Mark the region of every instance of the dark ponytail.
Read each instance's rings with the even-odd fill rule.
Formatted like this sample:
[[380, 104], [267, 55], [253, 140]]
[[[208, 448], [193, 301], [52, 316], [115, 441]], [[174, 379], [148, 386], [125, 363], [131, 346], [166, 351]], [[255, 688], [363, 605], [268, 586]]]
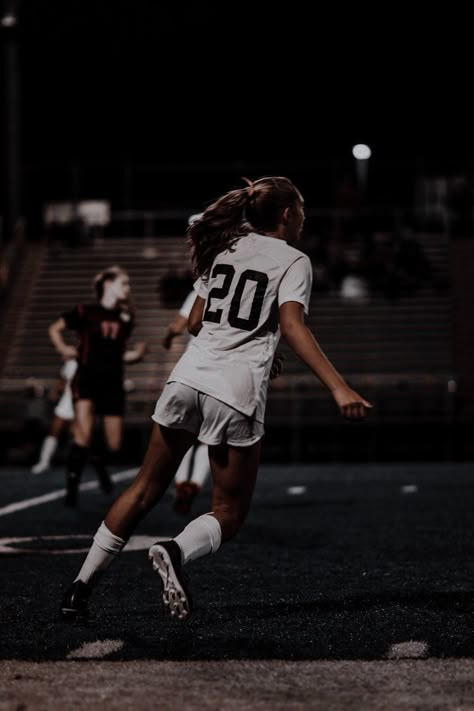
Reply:
[[262, 233], [271, 232], [277, 228], [283, 212], [288, 207], [292, 207], [299, 201], [304, 201], [301, 195], [290, 179], [283, 177], [264, 177], [253, 183], [247, 179], [248, 187], [231, 191], [225, 194], [209, 206], [200, 217], [191, 224], [187, 232], [187, 240], [191, 247], [192, 264], [195, 276], [207, 278], [216, 256], [227, 249], [231, 250], [239, 239], [253, 231]]
[[250, 232], [251, 228], [245, 220], [244, 211], [249, 198], [248, 192], [245, 188], [228, 192], [209, 206], [198, 220], [194, 221], [187, 230], [187, 240], [191, 247], [193, 270], [196, 276], [207, 277], [217, 255], [227, 249], [232, 249], [233, 245], [243, 236]]

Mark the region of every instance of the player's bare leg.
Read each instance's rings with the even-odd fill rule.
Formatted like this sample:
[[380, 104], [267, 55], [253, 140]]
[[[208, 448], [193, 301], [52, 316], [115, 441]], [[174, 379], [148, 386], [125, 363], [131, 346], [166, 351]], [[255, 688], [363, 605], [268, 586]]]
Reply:
[[145, 458], [136, 478], [112, 505], [104, 521], [96, 533], [93, 544], [74, 583], [66, 592], [61, 607], [61, 615], [63, 619], [74, 620], [87, 617], [87, 605], [90, 592], [96, 582], [122, 549], [138, 523], [163, 495], [172, 480], [182, 458], [187, 450], [195, 442], [195, 434], [182, 430], [170, 430], [154, 423]]
[[103, 421], [105, 444], [100, 440], [93, 445], [92, 450], [91, 462], [96, 472], [102, 491], [107, 494], [112, 492], [114, 485], [108, 470], [108, 465], [116, 460], [121, 448], [123, 436], [123, 416], [104, 416]]
[[185, 453], [195, 443], [196, 435], [184, 430], [170, 429], [154, 423], [149, 443], [142, 465], [134, 481], [118, 498], [111, 507], [105, 519], [106, 526], [116, 535], [125, 539], [129, 537], [140, 520], [161, 498], [170, 484]]
[[68, 456], [67, 465], [66, 494], [64, 501], [65, 506], [75, 506], [77, 502], [79, 482], [86, 463], [92, 436], [95, 417], [95, 413], [94, 406], [91, 400], [84, 400], [76, 401], [75, 408], [74, 439]]
[[163, 601], [172, 616], [182, 619], [187, 619], [191, 612], [191, 599], [181, 568], [189, 561], [217, 551], [222, 541], [227, 541], [238, 532], [247, 515], [251, 502], [256, 480], [261, 446], [259, 442], [249, 447], [236, 447], [225, 445], [209, 447], [209, 456], [213, 481], [213, 494], [212, 503], [213, 511], [194, 520], [177, 536], [171, 541], [156, 544], [150, 548], [149, 556], [155, 568], [163, 580]]

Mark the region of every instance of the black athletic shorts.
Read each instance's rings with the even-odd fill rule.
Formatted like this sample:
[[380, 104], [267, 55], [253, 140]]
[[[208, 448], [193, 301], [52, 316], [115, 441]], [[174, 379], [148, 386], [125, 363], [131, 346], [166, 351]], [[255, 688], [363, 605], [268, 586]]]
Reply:
[[91, 400], [94, 405], [96, 414], [106, 416], [123, 416], [125, 409], [125, 393], [122, 378], [108, 378], [101, 375], [88, 373], [83, 371], [79, 368], [72, 382], [72, 389], [74, 401], [81, 399]]

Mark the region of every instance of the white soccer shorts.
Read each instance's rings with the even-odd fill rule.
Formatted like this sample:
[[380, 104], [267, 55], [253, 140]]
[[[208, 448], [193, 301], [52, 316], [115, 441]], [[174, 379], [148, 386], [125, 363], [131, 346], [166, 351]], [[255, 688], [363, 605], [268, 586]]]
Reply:
[[224, 403], [191, 387], [178, 382], [171, 382], [166, 384], [160, 397], [157, 402], [152, 419], [157, 423], [172, 429], [184, 429], [196, 434], [200, 442], [211, 446], [226, 443], [232, 446], [241, 447], [251, 446], [260, 440], [264, 434], [264, 425], [232, 408]]

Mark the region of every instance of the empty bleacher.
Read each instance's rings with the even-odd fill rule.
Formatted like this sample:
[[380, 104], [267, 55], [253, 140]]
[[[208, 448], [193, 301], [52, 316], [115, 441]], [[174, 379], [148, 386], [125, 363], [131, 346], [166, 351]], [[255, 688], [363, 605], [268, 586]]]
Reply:
[[[21, 397], [27, 378], [34, 377], [48, 386], [56, 379], [61, 363], [48, 338], [47, 327], [60, 313], [77, 303], [92, 301], [91, 279], [96, 272], [112, 264], [122, 265], [130, 274], [133, 300], [137, 315], [137, 325], [132, 340], [147, 340], [149, 352], [144, 362], [126, 367], [129, 388], [127, 423], [138, 425], [148, 422], [151, 410], [170, 370], [184, 348], [185, 339], [176, 339], [170, 351], [165, 351], [160, 344], [166, 327], [176, 310], [166, 306], [156, 291], [160, 280], [171, 272], [186, 272], [191, 266], [183, 237], [159, 237], [145, 239], [107, 238], [86, 246], [69, 247], [45, 243], [28, 245], [2, 328], [0, 344], [3, 365], [0, 379], [1, 427], [6, 427], [21, 414]], [[372, 297], [367, 303], [353, 303], [342, 300], [336, 295], [313, 292], [309, 324], [322, 348], [341, 373], [375, 405], [373, 421], [409, 419], [439, 420], [448, 417], [452, 406], [450, 394], [453, 385], [450, 292], [446, 290], [438, 292], [427, 285], [414, 295], [389, 302], [382, 296]], [[267, 423], [276, 426], [287, 422], [294, 433], [300, 425], [338, 419], [332, 399], [282, 342], [282, 349], [287, 355], [284, 375], [270, 387]], [[419, 238], [437, 272], [449, 278], [448, 242], [444, 236], [430, 234]]]

